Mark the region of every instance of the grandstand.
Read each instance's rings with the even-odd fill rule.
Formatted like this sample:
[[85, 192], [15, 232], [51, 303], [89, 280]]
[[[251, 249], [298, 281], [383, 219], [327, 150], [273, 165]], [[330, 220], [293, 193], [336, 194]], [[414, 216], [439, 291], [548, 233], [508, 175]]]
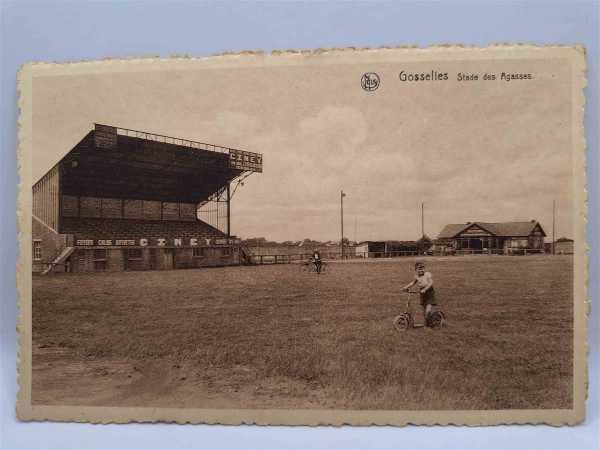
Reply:
[[249, 260], [240, 240], [231, 233], [230, 208], [232, 196], [240, 182], [252, 173], [262, 172], [262, 154], [140, 131], [96, 124], [92, 130], [33, 186], [33, 272], [68, 271], [79, 272], [163, 269], [243, 264]]

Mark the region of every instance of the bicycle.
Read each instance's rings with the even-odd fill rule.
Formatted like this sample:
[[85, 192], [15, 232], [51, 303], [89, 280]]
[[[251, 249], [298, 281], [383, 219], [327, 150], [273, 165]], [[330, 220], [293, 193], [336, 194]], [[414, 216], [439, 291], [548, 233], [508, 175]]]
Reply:
[[312, 259], [310, 260], [301, 262], [301, 267], [302, 271], [309, 273], [313, 273], [322, 274], [327, 271], [327, 264], [326, 262], [321, 260], [320, 269], [319, 271], [317, 265]]

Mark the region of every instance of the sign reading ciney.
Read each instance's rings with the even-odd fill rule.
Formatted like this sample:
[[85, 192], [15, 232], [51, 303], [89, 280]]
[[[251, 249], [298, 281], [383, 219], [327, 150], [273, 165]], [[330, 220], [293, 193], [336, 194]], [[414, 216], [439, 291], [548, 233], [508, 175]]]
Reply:
[[257, 172], [262, 172], [262, 155], [260, 154], [234, 149], [229, 149], [230, 161], [230, 167], [235, 169], [246, 170]]
[[216, 239], [202, 239], [194, 238], [186, 239], [176, 238], [172, 239], [160, 238], [152, 239], [143, 238], [139, 239], [102, 239], [96, 240], [92, 239], [76, 240], [76, 246], [156, 246], [160, 247], [167, 246], [181, 247], [186, 246], [194, 247], [201, 246], [211, 246], [238, 245], [241, 243], [241, 239], [214, 238]]

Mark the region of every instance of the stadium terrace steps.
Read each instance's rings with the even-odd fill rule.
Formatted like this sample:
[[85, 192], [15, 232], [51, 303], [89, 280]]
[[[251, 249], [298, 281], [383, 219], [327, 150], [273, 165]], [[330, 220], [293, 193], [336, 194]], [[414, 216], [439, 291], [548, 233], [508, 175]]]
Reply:
[[199, 220], [193, 222], [185, 221], [171, 221], [127, 219], [83, 218], [77, 218], [61, 217], [60, 232], [73, 235], [75, 241], [90, 239], [139, 239], [178, 238], [187, 239], [192, 238], [207, 239], [223, 238], [227, 235], [211, 225]]

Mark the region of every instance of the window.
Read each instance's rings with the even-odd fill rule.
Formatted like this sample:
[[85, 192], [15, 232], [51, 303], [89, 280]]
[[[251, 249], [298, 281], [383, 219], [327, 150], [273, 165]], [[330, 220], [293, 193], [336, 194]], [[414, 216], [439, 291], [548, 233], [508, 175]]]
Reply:
[[94, 260], [105, 260], [107, 256], [107, 250], [105, 249], [94, 249]]
[[138, 260], [142, 259], [142, 249], [138, 248], [133, 248], [131, 249], [127, 249], [126, 251], [127, 259], [130, 260]]
[[226, 247], [222, 249], [222, 256], [230, 256], [231, 254], [231, 249], [230, 247]]
[[205, 257], [207, 254], [207, 248], [205, 247], [194, 247], [193, 250], [193, 257]]
[[107, 250], [105, 249], [94, 249], [93, 252], [93, 256], [94, 270], [97, 271], [105, 271], [107, 267], [107, 260], [106, 262], [107, 254]]
[[33, 259], [37, 261], [41, 260], [42, 258], [42, 253], [41, 240], [34, 240], [33, 243]]
[[512, 248], [527, 248], [528, 244], [528, 239], [523, 239], [513, 238], [512, 241]]

